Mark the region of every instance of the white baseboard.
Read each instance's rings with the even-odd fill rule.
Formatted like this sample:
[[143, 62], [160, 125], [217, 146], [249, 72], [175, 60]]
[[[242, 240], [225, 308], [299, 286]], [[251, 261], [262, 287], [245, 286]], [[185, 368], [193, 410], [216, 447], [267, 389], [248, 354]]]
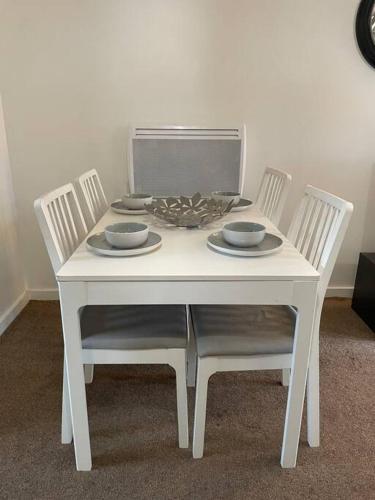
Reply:
[[28, 291], [25, 290], [21, 296], [0, 316], [0, 335], [2, 335], [7, 328], [20, 313], [27, 304], [29, 300], [29, 296]]
[[50, 289], [29, 289], [28, 291], [30, 300], [40, 300], [51, 301], [58, 300], [59, 296], [58, 295], [58, 289], [56, 288], [52, 288]]
[[[32, 289], [28, 290], [30, 300], [58, 300], [58, 288], [54, 289]], [[341, 286], [333, 285], [328, 287], [326, 297], [331, 297], [352, 298], [353, 292], [353, 286]]]
[[331, 285], [333, 286], [329, 286], [327, 290], [326, 295], [327, 298], [331, 297], [348, 298], [352, 298], [353, 294], [354, 287], [352, 286], [339, 286]]

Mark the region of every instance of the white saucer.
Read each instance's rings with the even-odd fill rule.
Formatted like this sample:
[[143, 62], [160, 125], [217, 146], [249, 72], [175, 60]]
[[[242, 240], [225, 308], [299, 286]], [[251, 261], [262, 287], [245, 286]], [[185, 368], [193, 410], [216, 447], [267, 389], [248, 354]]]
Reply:
[[253, 202], [247, 199], [241, 198], [238, 204], [234, 206], [231, 208], [231, 212], [236, 212], [243, 211], [249, 208], [253, 203]]
[[147, 240], [144, 244], [138, 247], [129, 249], [122, 249], [111, 246], [105, 238], [104, 232], [98, 233], [91, 236], [87, 239], [86, 244], [88, 249], [99, 255], [122, 257], [138, 255], [144, 254], [153, 251], [161, 246], [161, 236], [155, 232], [150, 232]]
[[123, 201], [119, 200], [114, 202], [111, 205], [111, 209], [116, 213], [131, 215], [143, 215], [149, 213], [144, 209], [131, 209], [127, 208], [123, 202]]
[[255, 257], [267, 255], [277, 252], [283, 245], [282, 239], [272, 234], [267, 233], [263, 241], [258, 245], [250, 247], [239, 247], [231, 245], [224, 240], [222, 230], [211, 234], [208, 238], [208, 246], [222, 253], [239, 256], [250, 257]]

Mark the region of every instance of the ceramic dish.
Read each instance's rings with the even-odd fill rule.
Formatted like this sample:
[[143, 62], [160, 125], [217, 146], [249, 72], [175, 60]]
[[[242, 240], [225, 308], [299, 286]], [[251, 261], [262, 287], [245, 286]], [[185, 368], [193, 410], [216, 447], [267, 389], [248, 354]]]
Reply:
[[149, 233], [147, 241], [142, 245], [136, 248], [128, 249], [121, 249], [111, 246], [107, 241], [103, 232], [90, 236], [87, 240], [86, 245], [89, 250], [99, 255], [118, 257], [123, 257], [139, 255], [148, 253], [160, 247], [162, 242], [161, 237], [158, 233], [150, 232]]
[[148, 237], [149, 229], [146, 224], [133, 222], [124, 222], [122, 223], [118, 223], [112, 224], [106, 227], [104, 232], [107, 242], [112, 246], [117, 248], [126, 249], [138, 247], [144, 244]]
[[227, 203], [233, 202], [233, 205], [237, 205], [239, 203], [240, 199], [240, 193], [238, 192], [226, 191], [215, 191], [211, 193], [212, 200], [213, 199], [217, 201], [221, 201]]
[[267, 232], [262, 243], [256, 246], [248, 247], [235, 247], [226, 242], [223, 237], [222, 231], [210, 234], [207, 241], [208, 246], [224, 254], [247, 257], [257, 257], [271, 254], [280, 250], [283, 245], [282, 239]]
[[249, 208], [253, 203], [253, 202], [247, 199], [241, 198], [239, 202], [231, 208], [231, 212], [236, 212], [243, 211]]
[[144, 209], [144, 206], [151, 203], [153, 199], [152, 195], [148, 194], [136, 193], [130, 193], [123, 196], [122, 199], [123, 204], [129, 209], [137, 210]]
[[122, 200], [121, 200], [114, 202], [111, 204], [111, 208], [113, 212], [121, 214], [132, 215], [143, 215], [148, 213], [146, 209], [131, 209], [127, 208], [124, 204]]
[[224, 238], [226, 242], [232, 245], [242, 247], [249, 247], [258, 245], [264, 240], [265, 234], [266, 229], [264, 225], [252, 222], [240, 221], [242, 222], [232, 222], [224, 225], [222, 232]]

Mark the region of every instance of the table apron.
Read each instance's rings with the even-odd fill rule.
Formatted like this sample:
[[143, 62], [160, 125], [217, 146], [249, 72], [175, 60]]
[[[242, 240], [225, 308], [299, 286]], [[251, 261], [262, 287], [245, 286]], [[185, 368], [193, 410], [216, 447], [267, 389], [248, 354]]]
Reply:
[[296, 305], [296, 285], [302, 283], [297, 281], [274, 281], [204, 281], [164, 282], [159, 281], [131, 282], [85, 282], [87, 297], [87, 304], [91, 305], [100, 304], [222, 304], [279, 304]]

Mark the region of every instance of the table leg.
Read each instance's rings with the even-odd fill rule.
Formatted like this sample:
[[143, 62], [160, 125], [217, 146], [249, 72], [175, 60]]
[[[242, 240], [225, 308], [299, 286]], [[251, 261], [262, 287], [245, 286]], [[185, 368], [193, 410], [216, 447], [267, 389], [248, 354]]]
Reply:
[[73, 433], [71, 419], [70, 403], [69, 396], [69, 392], [67, 378], [67, 372], [66, 368], [65, 353], [64, 355], [63, 381], [62, 402], [62, 411], [61, 434], [61, 440], [62, 444], [71, 444], [73, 437]]
[[195, 338], [193, 329], [192, 320], [189, 311], [189, 306], [187, 306], [188, 333], [187, 359], [187, 387], [195, 387], [196, 381], [197, 359], [197, 355]]
[[295, 299], [294, 304], [298, 310], [294, 339], [293, 354], [290, 383], [289, 388], [281, 458], [281, 466], [285, 468], [293, 468], [296, 464], [304, 400], [312, 334], [314, 322], [314, 316], [317, 294], [317, 283], [313, 282], [300, 282], [295, 284]]
[[69, 392], [74, 444], [77, 470], [86, 471], [91, 470], [92, 466], [87, 409], [84, 374], [82, 358], [81, 333], [80, 329], [79, 308], [86, 304], [86, 289], [84, 283], [79, 283], [59, 282], [60, 300], [65, 348], [65, 359]]

